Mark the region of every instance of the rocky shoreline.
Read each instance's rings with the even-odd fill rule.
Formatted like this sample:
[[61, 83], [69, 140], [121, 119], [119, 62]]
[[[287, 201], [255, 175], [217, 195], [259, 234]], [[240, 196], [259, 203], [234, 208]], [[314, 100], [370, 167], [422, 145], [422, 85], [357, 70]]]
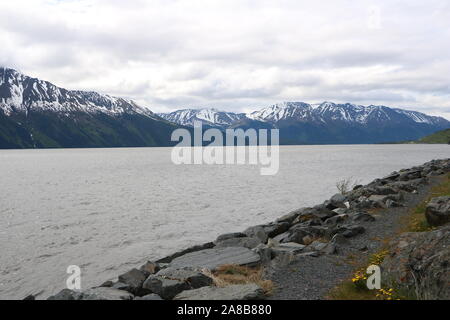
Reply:
[[[216, 286], [210, 274], [220, 266], [233, 265], [263, 268], [267, 275], [299, 258], [330, 257], [339, 253], [351, 239], [358, 239], [377, 218], [372, 214], [372, 210], [401, 208], [407, 206], [409, 199], [436, 177], [442, 176], [450, 172], [450, 159], [431, 161], [423, 165], [395, 172], [381, 179], [377, 179], [365, 186], [359, 185], [346, 192], [335, 195], [320, 205], [291, 212], [271, 223], [251, 227], [243, 231], [220, 235], [215, 241], [192, 247], [155, 261], [149, 261], [142, 266], [131, 270], [119, 276], [116, 281], [108, 281], [97, 287], [81, 291], [65, 289], [47, 299], [53, 300], [237, 300], [266, 299], [265, 291], [255, 283], [239, 284], [222, 287]], [[444, 197], [431, 203], [431, 209], [427, 211], [427, 219], [431, 225], [445, 226], [426, 235], [415, 236], [405, 235], [405, 239], [392, 245], [397, 253], [386, 260], [384, 268], [390, 271], [391, 279], [403, 279], [404, 274], [396, 269], [405, 259], [409, 261], [411, 254], [415, 255], [417, 263], [412, 265], [422, 270], [431, 270], [435, 279], [424, 275], [418, 280], [412, 272], [408, 284], [418, 291], [417, 296], [424, 298], [448, 298], [448, 289], [443, 288], [439, 283], [448, 281], [448, 268], [441, 267], [448, 263], [449, 249], [449, 230], [446, 225], [449, 221], [450, 197]], [[430, 256], [426, 250], [431, 247], [441, 248], [438, 255]], [[422, 245], [418, 254], [414, 248], [424, 243], [429, 245]], [[409, 247], [407, 254], [400, 249]], [[422, 262], [426, 258], [430, 263]], [[420, 270], [419, 277], [424, 273]]]

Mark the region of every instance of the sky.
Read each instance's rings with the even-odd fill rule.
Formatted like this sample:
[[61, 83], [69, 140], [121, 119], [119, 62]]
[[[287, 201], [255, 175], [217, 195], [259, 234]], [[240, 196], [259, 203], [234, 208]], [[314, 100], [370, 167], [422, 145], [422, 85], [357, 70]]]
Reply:
[[446, 0], [372, 0], [325, 0], [319, 1], [285, 0], [66, 0], [17, 0], [0, 2], [0, 66], [10, 67], [68, 89], [92, 90], [132, 99], [156, 112], [166, 112], [184, 108], [212, 107], [226, 111], [247, 112], [284, 101], [302, 101], [312, 103], [326, 101], [384, 105], [420, 111], [450, 119], [450, 2]]

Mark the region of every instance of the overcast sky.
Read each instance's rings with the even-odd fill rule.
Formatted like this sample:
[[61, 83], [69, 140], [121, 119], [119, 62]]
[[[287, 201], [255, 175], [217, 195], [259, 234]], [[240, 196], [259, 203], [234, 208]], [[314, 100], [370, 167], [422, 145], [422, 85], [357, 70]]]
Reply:
[[153, 110], [161, 112], [190, 107], [211, 107], [232, 111], [248, 111], [283, 101], [301, 101], [313, 103], [325, 101], [379, 104], [421, 111], [450, 118], [450, 5], [448, 0], [367, 1], [339, 0], [322, 1], [282, 0], [147, 0], [25, 0], [5, 1], [0, 1], [0, 65], [16, 68], [24, 73], [47, 80], [65, 88], [94, 90], [132, 99]]

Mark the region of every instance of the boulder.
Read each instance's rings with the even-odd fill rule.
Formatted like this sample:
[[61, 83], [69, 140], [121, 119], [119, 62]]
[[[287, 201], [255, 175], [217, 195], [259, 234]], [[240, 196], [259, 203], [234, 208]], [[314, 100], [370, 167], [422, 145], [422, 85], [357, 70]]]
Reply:
[[154, 262], [148, 261], [138, 269], [142, 272], [143, 272], [146, 277], [147, 277], [151, 274], [154, 274], [158, 272], [161, 268], [159, 264]]
[[259, 225], [261, 226], [255, 226], [247, 228], [244, 232], [247, 236], [251, 238], [255, 238], [259, 239], [261, 243], [266, 243], [268, 238], [268, 235], [265, 230], [263, 226]]
[[224, 247], [222, 248], [213, 248], [190, 253], [176, 258], [171, 262], [170, 266], [176, 268], [186, 267], [201, 268], [205, 268], [213, 270], [221, 265], [230, 264], [253, 266], [260, 264], [260, 256], [252, 250], [242, 247]]
[[356, 236], [356, 235], [364, 233], [365, 231], [364, 227], [357, 225], [349, 225], [345, 226], [339, 226], [330, 230], [332, 237], [336, 234], [341, 234], [346, 238], [348, 238]]
[[175, 268], [169, 267], [162, 270], [157, 273], [156, 276], [164, 277], [164, 278], [186, 282], [193, 288], [199, 288], [205, 286], [209, 286], [213, 284], [213, 280], [207, 276], [197, 269], [186, 267], [177, 269]]
[[385, 258], [381, 266], [382, 270], [382, 281], [386, 287], [395, 288], [398, 293], [406, 298], [425, 300], [450, 300], [450, 287], [448, 284], [450, 277], [450, 252], [449, 248], [450, 242], [450, 225], [441, 229], [429, 232], [410, 233], [406, 233], [391, 242], [388, 249], [389, 253]]
[[450, 196], [444, 196], [440, 197], [436, 197], [431, 199], [427, 205], [425, 214], [428, 224], [432, 226], [440, 226], [450, 222]]
[[133, 294], [126, 291], [112, 288], [102, 287], [97, 287], [99, 288], [94, 288], [83, 291], [79, 300], [131, 300], [134, 298]]
[[327, 219], [324, 223], [329, 226], [332, 226], [340, 224], [344, 222], [348, 219], [348, 215], [346, 214], [340, 214], [338, 215], [337, 215]]
[[47, 300], [79, 300], [81, 296], [81, 292], [68, 289], [64, 289], [54, 295], [49, 297]]
[[294, 225], [300, 223], [305, 222], [309, 220], [316, 219], [323, 221], [337, 214], [331, 210], [327, 208], [325, 204], [323, 204], [310, 208], [306, 208], [302, 210], [302, 212], [293, 222]]
[[141, 292], [142, 290], [142, 286], [144, 282], [146, 279], [147, 275], [143, 272], [137, 269], [133, 269], [119, 276], [118, 279], [119, 283], [123, 283], [127, 287], [117, 288], [118, 289], [122, 289], [130, 292], [134, 294], [135, 295], [141, 295], [145, 294], [145, 292]]
[[270, 238], [272, 238], [278, 235], [283, 233], [289, 229], [291, 225], [289, 223], [285, 222], [280, 222], [278, 223], [271, 223], [267, 225], [264, 225], [263, 228], [265, 232], [268, 236]]
[[261, 244], [261, 240], [257, 238], [244, 237], [241, 237], [237, 238], [232, 238], [220, 241], [216, 241], [216, 246], [217, 248], [224, 247], [243, 247], [247, 248], [252, 249], [256, 247], [260, 244]]
[[255, 284], [246, 284], [242, 285], [232, 285], [225, 287], [205, 287], [198, 289], [185, 291], [177, 295], [173, 300], [260, 300], [265, 298], [263, 290]]
[[331, 197], [331, 199], [327, 201], [325, 201], [324, 205], [327, 209], [332, 210], [339, 208], [346, 208], [346, 205], [344, 204], [347, 200], [347, 198], [343, 195], [339, 193]]
[[143, 284], [144, 289], [148, 289], [149, 291], [158, 295], [164, 299], [169, 300], [176, 296], [179, 292], [190, 289], [190, 285], [184, 281], [171, 279], [167, 279], [161, 276], [151, 275]]
[[277, 223], [281, 223], [285, 222], [289, 224], [292, 224], [295, 219], [302, 213], [305, 208], [300, 208], [300, 209], [293, 211], [283, 216], [276, 220]]
[[304, 244], [304, 238], [308, 236], [312, 238], [315, 238], [323, 236], [327, 230], [325, 228], [317, 226], [309, 227], [302, 225], [297, 225], [292, 227], [289, 231], [278, 236], [273, 239], [279, 243], [287, 243], [292, 242], [300, 244]]

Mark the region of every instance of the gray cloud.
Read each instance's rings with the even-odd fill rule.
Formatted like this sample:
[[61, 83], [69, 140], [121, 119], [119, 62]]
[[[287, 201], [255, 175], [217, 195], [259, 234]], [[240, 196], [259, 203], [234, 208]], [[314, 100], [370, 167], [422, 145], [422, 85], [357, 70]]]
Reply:
[[115, 0], [20, 0], [0, 3], [0, 36], [2, 40], [0, 64], [17, 68], [30, 75], [46, 79], [66, 88], [95, 90], [134, 99], [156, 111], [167, 111], [190, 106], [206, 106], [236, 111], [247, 110], [286, 100], [317, 102], [325, 100], [370, 104], [384, 104], [448, 116], [450, 107], [450, 56], [449, 3], [444, 0], [416, 1], [328, 0], [315, 3], [304, 0], [219, 0], [215, 1], [183, 0], [121, 1]]

